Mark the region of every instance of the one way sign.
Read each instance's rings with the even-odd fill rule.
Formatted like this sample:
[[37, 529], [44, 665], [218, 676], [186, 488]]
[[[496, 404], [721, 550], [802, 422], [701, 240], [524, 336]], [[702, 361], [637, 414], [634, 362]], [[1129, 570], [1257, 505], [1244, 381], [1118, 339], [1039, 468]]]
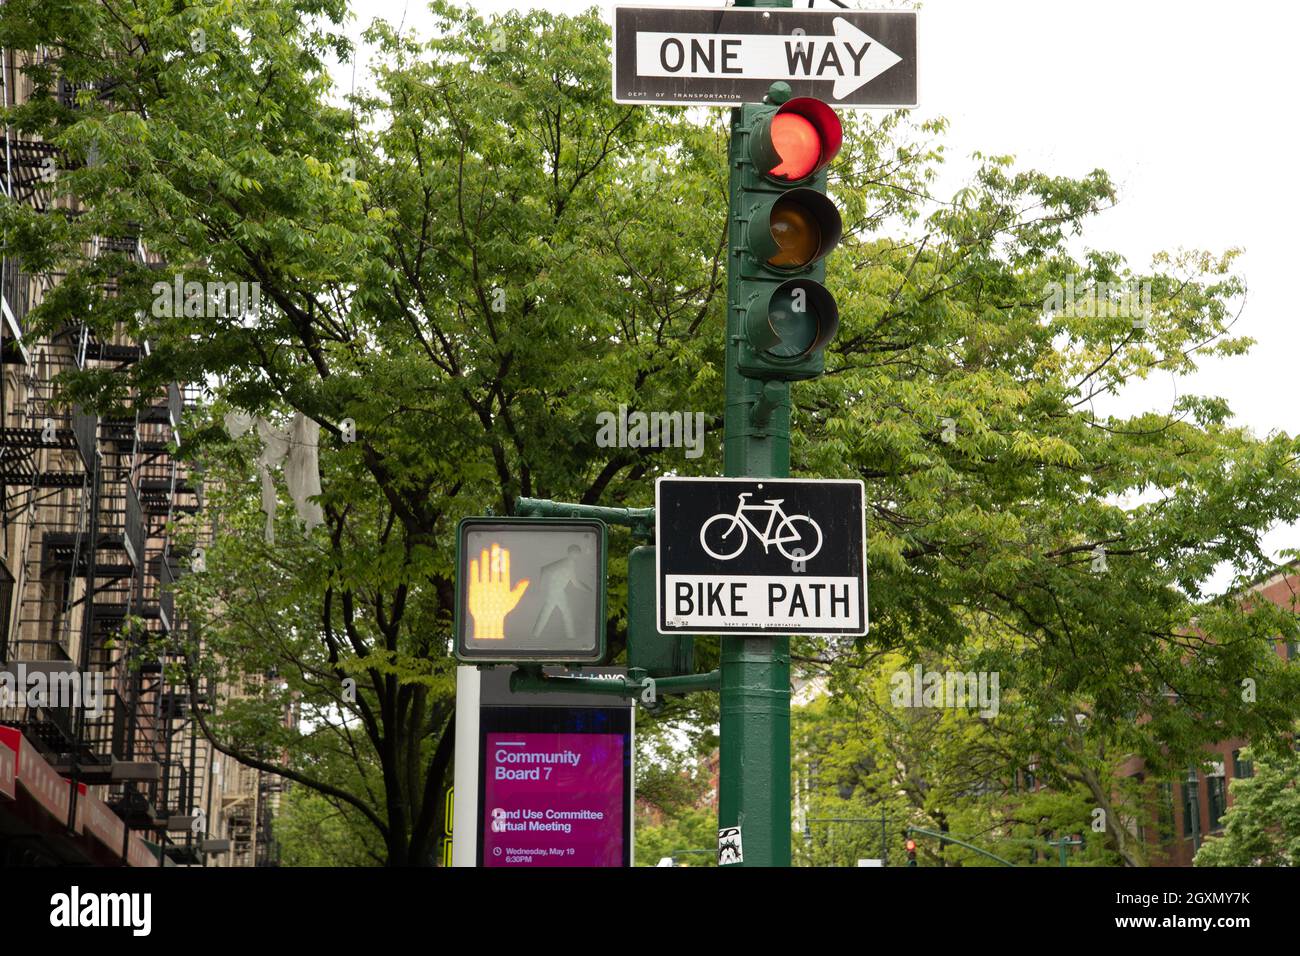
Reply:
[[614, 37], [614, 100], [619, 103], [722, 105], [761, 101], [772, 81], [788, 81], [795, 95], [816, 96], [838, 107], [909, 107], [917, 105], [916, 16], [915, 11], [876, 12], [743, 8], [708, 9], [616, 7]]

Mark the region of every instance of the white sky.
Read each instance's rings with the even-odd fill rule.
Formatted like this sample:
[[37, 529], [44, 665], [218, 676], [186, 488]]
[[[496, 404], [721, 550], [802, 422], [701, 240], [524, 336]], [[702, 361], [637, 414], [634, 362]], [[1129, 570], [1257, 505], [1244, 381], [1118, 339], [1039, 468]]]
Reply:
[[[1249, 356], [1211, 364], [1177, 390], [1222, 395], [1257, 434], [1300, 428], [1285, 395], [1300, 333], [1287, 284], [1300, 267], [1293, 227], [1300, 219], [1300, 191], [1288, 176], [1296, 166], [1300, 61], [1293, 46], [1300, 29], [1300, 6], [1263, 0], [1232, 3], [1171, 0], [930, 0], [919, 6], [920, 117], [947, 116], [947, 174], [937, 193], [946, 196], [971, 172], [970, 152], [1015, 155], [1018, 165], [1076, 177], [1104, 167], [1120, 188], [1120, 203], [1088, 224], [1086, 245], [1121, 252], [1136, 271], [1147, 268], [1153, 252], [1178, 248], [1245, 249], [1237, 267], [1249, 285], [1248, 303], [1235, 331], [1259, 340]], [[422, 0], [364, 0], [355, 7], [354, 37], [374, 16], [427, 31], [431, 22]], [[1177, 391], [1166, 376], [1128, 394], [1121, 410], [1167, 409]], [[525, 5], [574, 14], [593, 4], [581, 2], [479, 0], [471, 5], [484, 15]], [[1273, 548], [1300, 545], [1296, 529], [1279, 529], [1267, 539]], [[719, 3], [636, 0], [636, 6], [723, 6]], [[871, 10], [903, 5], [887, 2], [850, 2], [848, 6]], [[816, 0], [816, 9], [833, 9], [828, 0]]]

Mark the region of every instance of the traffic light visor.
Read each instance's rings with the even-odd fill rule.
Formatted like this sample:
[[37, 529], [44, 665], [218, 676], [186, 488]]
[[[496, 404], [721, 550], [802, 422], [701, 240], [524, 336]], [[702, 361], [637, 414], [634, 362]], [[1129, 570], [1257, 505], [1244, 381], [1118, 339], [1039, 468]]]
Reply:
[[825, 103], [813, 97], [797, 97], [786, 102], [756, 127], [751, 142], [751, 158], [760, 173], [779, 182], [793, 183], [803, 181], [824, 169], [838, 153], [842, 144], [842, 126], [836, 113]]
[[834, 299], [824, 287], [813, 279], [790, 279], [777, 286], [768, 294], [760, 294], [752, 300], [746, 315], [746, 335], [752, 347], [775, 358], [800, 359], [823, 348], [832, 340], [838, 327], [838, 309]]
[[828, 254], [838, 243], [842, 235], [842, 220], [834, 204], [823, 194], [811, 188], [796, 188], [780, 196], [768, 205], [756, 208], [750, 220], [748, 237], [750, 249], [755, 257], [770, 267], [778, 269], [800, 269], [808, 267]]

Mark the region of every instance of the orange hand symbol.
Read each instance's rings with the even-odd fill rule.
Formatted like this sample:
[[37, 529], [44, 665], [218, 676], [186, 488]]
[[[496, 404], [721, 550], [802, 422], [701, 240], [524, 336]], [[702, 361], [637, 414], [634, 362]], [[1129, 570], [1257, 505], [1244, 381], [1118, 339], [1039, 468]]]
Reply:
[[517, 606], [530, 582], [525, 578], [512, 588], [510, 582], [510, 552], [493, 543], [490, 556], [487, 549], [482, 550], [480, 560], [471, 559], [469, 568], [468, 609], [474, 623], [474, 640], [504, 639], [504, 618]]

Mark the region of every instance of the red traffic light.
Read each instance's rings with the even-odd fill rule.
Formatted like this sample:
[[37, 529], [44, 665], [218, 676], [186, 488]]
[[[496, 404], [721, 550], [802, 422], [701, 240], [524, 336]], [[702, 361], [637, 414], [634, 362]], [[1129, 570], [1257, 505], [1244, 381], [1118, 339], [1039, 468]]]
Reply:
[[791, 180], [801, 180], [811, 174], [821, 159], [822, 145], [816, 127], [806, 118], [798, 114], [791, 113], [774, 115], [771, 124], [771, 137], [773, 145], [781, 160], [778, 166], [766, 171], [769, 176]]
[[824, 102], [812, 97], [796, 97], [785, 102], [755, 131], [750, 150], [755, 167], [766, 177], [785, 183], [800, 182], [820, 172], [834, 159], [842, 145], [842, 126], [836, 113]]
[[906, 848], [908, 853], [914, 853], [916, 849], [916, 844], [915, 840], [909, 839], [906, 842]]

